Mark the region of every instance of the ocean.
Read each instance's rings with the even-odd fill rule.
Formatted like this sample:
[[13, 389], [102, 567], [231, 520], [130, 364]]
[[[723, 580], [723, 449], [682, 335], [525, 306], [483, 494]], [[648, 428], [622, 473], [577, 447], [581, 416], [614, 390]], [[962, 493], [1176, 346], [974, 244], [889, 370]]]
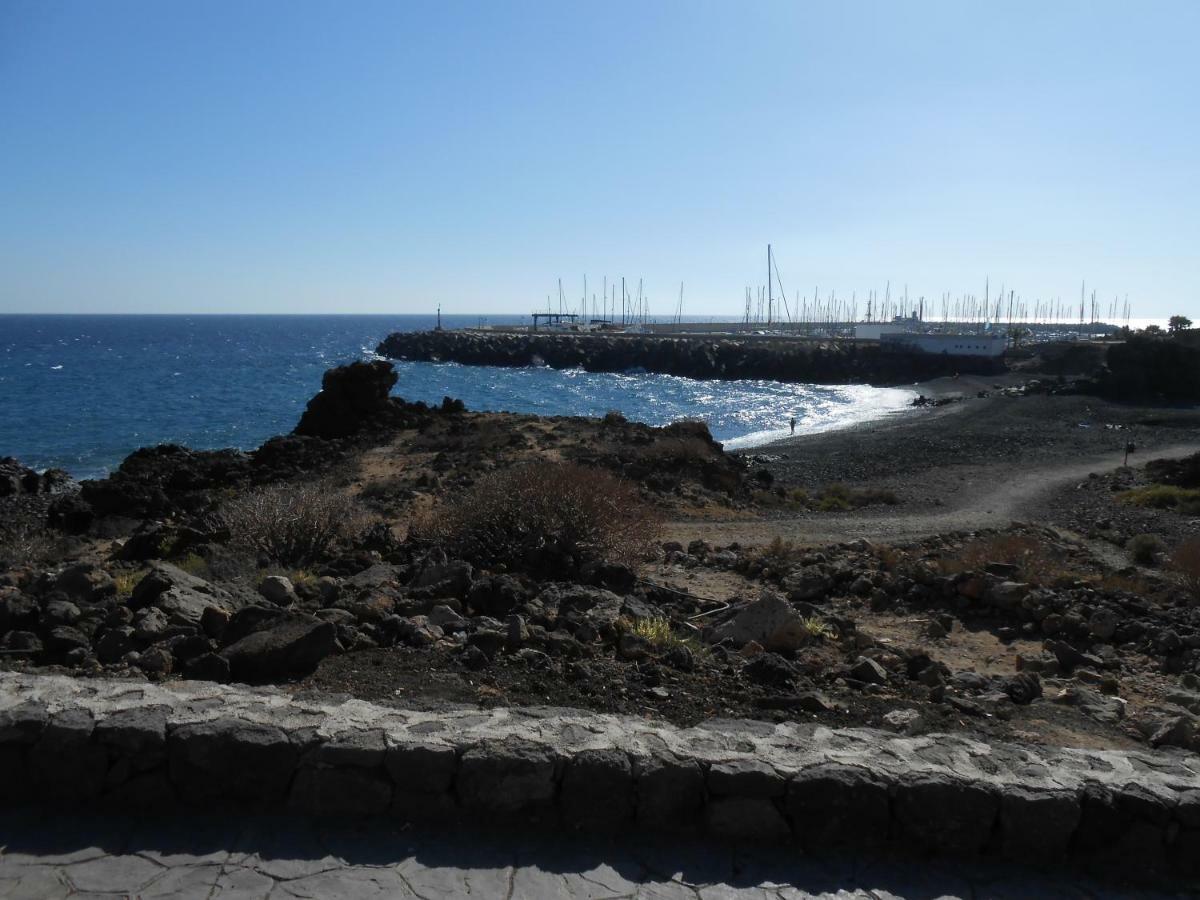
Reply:
[[[428, 329], [435, 325], [434, 316], [178, 316], [0, 315], [0, 456], [14, 456], [33, 468], [60, 467], [79, 478], [104, 476], [136, 447], [173, 442], [200, 449], [255, 447], [270, 436], [291, 431], [328, 367], [373, 356], [378, 342], [391, 331]], [[903, 389], [785, 384], [767, 381], [705, 381], [655, 374], [601, 374], [543, 368], [506, 369], [427, 363], [395, 363], [400, 377], [394, 393], [407, 399], [439, 402], [444, 395], [459, 398], [471, 409], [528, 412], [550, 415], [600, 415], [615, 409], [634, 420], [659, 425], [682, 418], [703, 418], [716, 438], [732, 448], [762, 444], [789, 433], [788, 418], [796, 416], [798, 433], [846, 426], [903, 409], [915, 394]], [[478, 325], [478, 316], [442, 316], [444, 328]], [[493, 316], [486, 321], [498, 325], [507, 319]]]

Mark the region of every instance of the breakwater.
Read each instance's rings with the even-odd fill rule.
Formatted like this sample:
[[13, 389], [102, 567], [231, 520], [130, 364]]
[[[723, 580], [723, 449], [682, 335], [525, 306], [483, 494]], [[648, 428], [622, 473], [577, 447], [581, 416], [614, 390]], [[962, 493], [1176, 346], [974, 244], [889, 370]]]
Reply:
[[885, 349], [874, 343], [814, 341], [733, 337], [529, 333], [525, 334], [458, 331], [395, 332], [378, 344], [378, 354], [400, 360], [514, 367], [545, 365], [560, 369], [580, 368], [593, 372], [624, 372], [635, 370], [700, 379], [773, 380], [793, 383], [899, 385], [954, 374], [994, 374], [1005, 370], [1003, 361], [989, 358], [940, 355]]

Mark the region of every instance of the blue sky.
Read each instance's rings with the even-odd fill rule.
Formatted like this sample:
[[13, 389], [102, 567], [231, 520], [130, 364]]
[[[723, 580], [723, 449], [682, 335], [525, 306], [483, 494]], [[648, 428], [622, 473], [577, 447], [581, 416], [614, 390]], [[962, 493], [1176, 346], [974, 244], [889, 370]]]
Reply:
[[765, 244], [773, 242], [786, 292], [900, 290], [932, 298], [1004, 284], [1025, 296], [1076, 298], [1083, 278], [1107, 300], [1129, 293], [1136, 317], [1200, 312], [1200, 2], [1179, 2], [555, 2], [71, 2], [4, 0], [0, 5], [0, 312], [427, 312], [528, 312], [564, 281], [571, 299], [608, 278], [644, 279], [653, 312], [670, 315], [683, 280], [686, 313], [739, 315], [746, 286], [763, 284]]

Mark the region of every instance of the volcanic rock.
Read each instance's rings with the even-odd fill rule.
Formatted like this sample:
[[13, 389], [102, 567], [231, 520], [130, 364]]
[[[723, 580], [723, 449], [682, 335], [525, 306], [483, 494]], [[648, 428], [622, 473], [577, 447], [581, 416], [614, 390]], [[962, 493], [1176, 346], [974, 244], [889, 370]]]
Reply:
[[321, 392], [311, 399], [295, 430], [296, 435], [329, 438], [346, 437], [359, 431], [375, 417], [388, 409], [390, 391], [399, 378], [390, 363], [382, 361], [358, 362], [329, 370], [323, 375]]
[[731, 642], [734, 646], [741, 647], [753, 641], [758, 643], [768, 650], [793, 651], [806, 644], [811, 638], [803, 626], [802, 616], [785, 600], [774, 592], [764, 591], [761, 598], [738, 612], [734, 618], [713, 628], [706, 638], [712, 643]]
[[221, 650], [220, 655], [229, 662], [231, 675], [235, 680], [251, 682], [265, 682], [284, 677], [307, 674], [314, 670], [321, 660], [335, 650], [336, 625], [299, 613], [286, 613], [265, 630], [253, 632]]

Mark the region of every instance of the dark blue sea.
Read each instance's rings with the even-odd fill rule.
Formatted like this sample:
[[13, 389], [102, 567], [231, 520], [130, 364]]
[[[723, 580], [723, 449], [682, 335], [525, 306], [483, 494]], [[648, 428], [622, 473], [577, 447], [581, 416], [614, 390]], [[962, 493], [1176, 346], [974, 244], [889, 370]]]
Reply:
[[[391, 331], [429, 329], [435, 324], [434, 316], [75, 316], [0, 315], [0, 456], [15, 456], [33, 468], [62, 467], [79, 478], [103, 475], [139, 446], [170, 442], [198, 448], [255, 447], [266, 438], [292, 430], [327, 367], [372, 356], [379, 341]], [[470, 409], [596, 416], [615, 409], [636, 420], [658, 425], [682, 418], [702, 418], [728, 447], [761, 444], [787, 433], [787, 420], [795, 414], [801, 430], [824, 430], [883, 415], [905, 406], [912, 392], [856, 386], [823, 387], [759, 381], [717, 382], [647, 374], [598, 374], [542, 368], [506, 369], [426, 363], [396, 363], [400, 376], [395, 393], [408, 399], [437, 402], [446, 395], [462, 399]], [[443, 316], [445, 328], [480, 324], [478, 316]], [[489, 324], [520, 321], [518, 317], [489, 317]]]

